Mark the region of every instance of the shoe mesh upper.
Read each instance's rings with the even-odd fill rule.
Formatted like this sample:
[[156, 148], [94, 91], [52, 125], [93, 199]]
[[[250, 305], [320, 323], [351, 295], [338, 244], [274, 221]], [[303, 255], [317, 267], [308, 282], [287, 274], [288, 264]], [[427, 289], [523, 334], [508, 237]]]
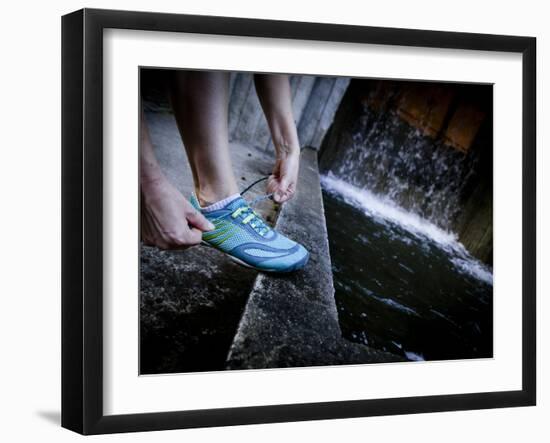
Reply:
[[[234, 219], [231, 215], [240, 207], [249, 205], [242, 197], [230, 202], [224, 209], [203, 213], [204, 216], [216, 226], [215, 230], [203, 233], [203, 240], [220, 250], [238, 258], [246, 263], [255, 267], [262, 267], [274, 270], [287, 268], [304, 259], [309, 254], [302, 246], [271, 229], [264, 235], [260, 235], [249, 223], [244, 225], [243, 221], [251, 212], [245, 211]], [[193, 195], [191, 202], [196, 209], [201, 210], [197, 200]]]

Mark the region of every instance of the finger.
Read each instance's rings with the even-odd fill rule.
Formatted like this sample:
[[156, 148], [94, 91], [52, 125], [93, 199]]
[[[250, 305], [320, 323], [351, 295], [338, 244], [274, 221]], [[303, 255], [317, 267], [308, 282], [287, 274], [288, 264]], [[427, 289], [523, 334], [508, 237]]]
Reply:
[[200, 213], [197, 211], [189, 212], [186, 215], [187, 221], [194, 227], [199, 229], [204, 232], [205, 231], [210, 231], [215, 229], [215, 226], [209, 221]]
[[192, 228], [189, 230], [188, 239], [188, 244], [191, 245], [197, 245], [201, 243], [202, 239], [202, 231], [196, 228]]
[[295, 187], [292, 182], [287, 188], [285, 192], [277, 198], [279, 199], [278, 203], [283, 203], [290, 200], [294, 197], [295, 193]]
[[278, 182], [276, 178], [272, 175], [268, 178], [268, 179], [266, 187], [266, 191], [269, 193], [273, 193], [277, 190], [278, 186]]
[[274, 198], [277, 203], [283, 203], [287, 201], [291, 198], [291, 194], [287, 193], [282, 193], [275, 197], [274, 195]]
[[274, 200], [281, 203], [287, 200], [287, 196], [289, 184], [288, 180], [286, 177], [282, 177], [279, 182], [278, 187], [274, 194]]
[[273, 194], [273, 200], [277, 203], [283, 203], [284, 201], [284, 193], [278, 191]]

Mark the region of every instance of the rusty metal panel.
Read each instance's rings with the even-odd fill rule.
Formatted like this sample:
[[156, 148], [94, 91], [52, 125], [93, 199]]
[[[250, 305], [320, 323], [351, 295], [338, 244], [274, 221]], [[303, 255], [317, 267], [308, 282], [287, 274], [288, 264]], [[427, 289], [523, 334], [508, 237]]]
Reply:
[[361, 103], [370, 107], [375, 110], [380, 111], [389, 107], [393, 98], [400, 92], [395, 82], [387, 81], [376, 81], [375, 86], [371, 89], [370, 89], [366, 95], [361, 98]]
[[454, 94], [454, 90], [448, 87], [431, 84], [423, 84], [421, 85], [410, 85], [404, 88], [397, 106], [397, 111], [399, 116], [413, 126], [421, 130], [424, 134], [436, 138], [441, 131]]
[[444, 142], [464, 152], [467, 152], [471, 146], [485, 117], [485, 113], [476, 108], [475, 106], [467, 104], [462, 104], [457, 109], [450, 119], [449, 124], [443, 138]]

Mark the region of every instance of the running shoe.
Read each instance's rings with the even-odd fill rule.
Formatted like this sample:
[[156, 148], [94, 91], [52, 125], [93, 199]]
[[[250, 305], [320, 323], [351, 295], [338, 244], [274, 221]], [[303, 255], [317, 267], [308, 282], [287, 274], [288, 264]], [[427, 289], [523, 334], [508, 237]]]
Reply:
[[204, 232], [202, 236], [203, 242], [227, 254], [234, 260], [240, 264], [261, 271], [279, 273], [291, 272], [303, 268], [309, 259], [309, 252], [301, 245], [284, 236], [267, 225], [264, 221], [249, 205], [245, 199], [240, 196], [227, 204], [224, 208], [213, 211], [203, 212], [194, 194], [190, 199], [192, 205], [204, 215], [215, 227], [214, 231]]

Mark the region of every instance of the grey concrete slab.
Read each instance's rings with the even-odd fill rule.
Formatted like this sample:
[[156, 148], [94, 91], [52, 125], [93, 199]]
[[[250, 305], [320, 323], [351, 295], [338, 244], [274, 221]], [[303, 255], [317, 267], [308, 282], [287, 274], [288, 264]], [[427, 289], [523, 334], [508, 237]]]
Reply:
[[238, 123], [232, 134], [232, 139], [237, 140], [248, 145], [256, 146], [255, 139], [256, 128], [262, 119], [265, 120], [257, 94], [253, 84], [249, 89], [240, 114]]
[[245, 309], [227, 359], [227, 368], [233, 369], [289, 367], [398, 361], [398, 357], [365, 346], [349, 342], [342, 338], [335, 304], [330, 257], [317, 162], [316, 150], [307, 149], [302, 152], [298, 191], [295, 198], [283, 206], [276, 225], [280, 232], [302, 243], [310, 251], [310, 261], [303, 271], [284, 275], [259, 274], [256, 280]]
[[314, 85], [316, 77], [304, 75], [299, 77], [299, 83], [296, 91], [293, 97], [293, 112], [295, 121], [299, 124], [304, 110], [306, 106]]
[[[336, 78], [322, 77], [318, 77], [316, 80], [298, 126], [298, 132], [301, 143], [305, 145], [312, 145], [314, 140], [317, 128], [336, 81]], [[318, 148], [318, 146], [313, 147]]]
[[314, 135], [311, 141], [311, 145], [319, 150], [323, 140], [334, 119], [334, 117], [344, 94], [349, 84], [350, 78], [340, 77], [335, 80], [335, 81], [329, 97], [324, 107], [323, 112], [320, 118]]
[[231, 95], [229, 99], [229, 132], [231, 140], [235, 139], [235, 131], [238, 126], [240, 120], [240, 116], [247, 98], [250, 92], [254, 88], [252, 75], [247, 73], [239, 73], [234, 81], [234, 85], [232, 87]]

